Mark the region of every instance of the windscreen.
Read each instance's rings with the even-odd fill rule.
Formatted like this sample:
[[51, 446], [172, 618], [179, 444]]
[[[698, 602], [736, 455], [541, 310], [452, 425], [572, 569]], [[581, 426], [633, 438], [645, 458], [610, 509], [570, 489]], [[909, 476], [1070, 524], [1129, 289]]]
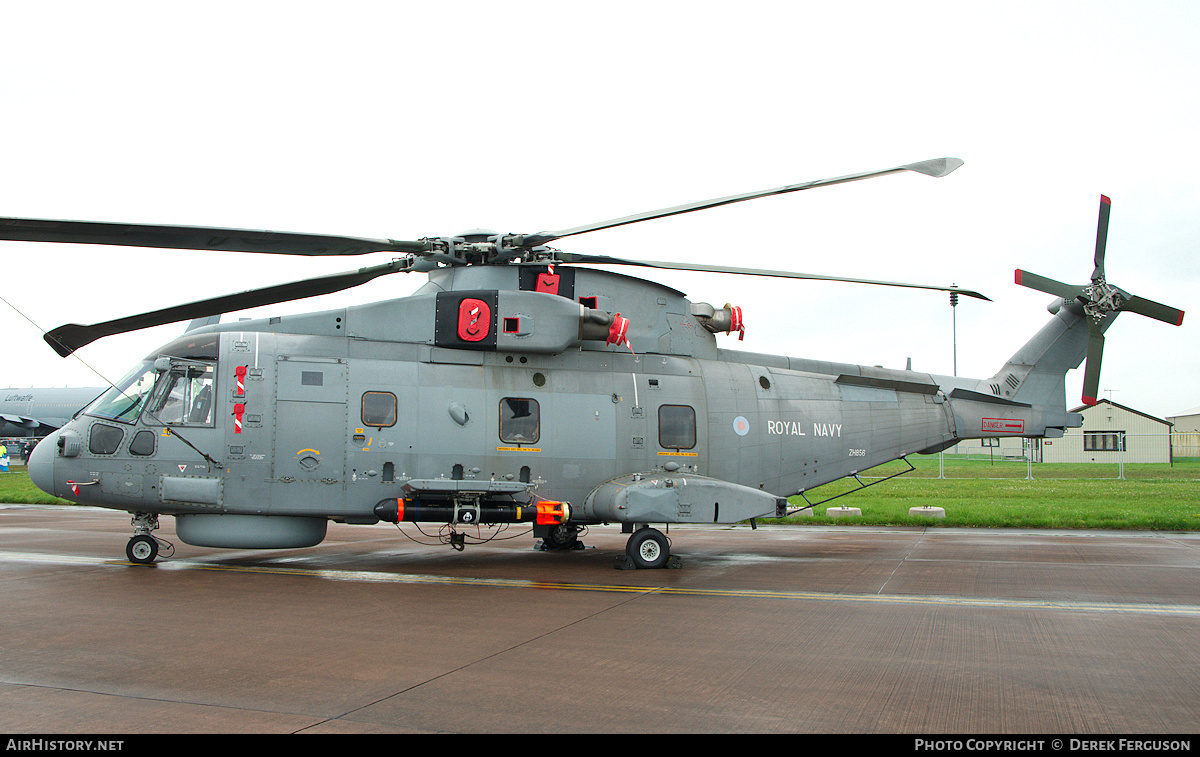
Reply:
[[85, 412], [89, 415], [106, 418], [131, 424], [136, 421], [154, 384], [156, 376], [153, 361], [146, 360], [142, 362], [89, 406]]

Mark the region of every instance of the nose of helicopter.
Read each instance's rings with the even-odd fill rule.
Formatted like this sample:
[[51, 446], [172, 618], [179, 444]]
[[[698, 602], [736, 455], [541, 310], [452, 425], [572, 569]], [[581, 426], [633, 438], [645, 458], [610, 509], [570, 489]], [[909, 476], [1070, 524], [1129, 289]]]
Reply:
[[56, 431], [46, 437], [34, 447], [26, 462], [28, 474], [32, 483], [44, 492], [53, 495], [54, 469], [55, 456], [57, 445], [57, 438], [60, 432]]

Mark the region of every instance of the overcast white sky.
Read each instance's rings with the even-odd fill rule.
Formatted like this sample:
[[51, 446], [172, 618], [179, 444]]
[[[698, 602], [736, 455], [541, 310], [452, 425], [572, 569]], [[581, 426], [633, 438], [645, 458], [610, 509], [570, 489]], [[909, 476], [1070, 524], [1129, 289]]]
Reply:
[[[1112, 196], [1108, 280], [1132, 293], [1192, 312], [1180, 328], [1126, 313], [1108, 332], [1100, 395], [1162, 418], [1200, 405], [1196, 299], [1200, 269], [1200, 5], [1194, 2], [671, 2], [210, 2], [44, 2], [6, 6], [0, 51], [0, 216], [219, 226], [405, 239], [454, 234], [477, 226], [519, 233], [563, 228], [703, 199], [947, 156], [967, 163], [944, 180], [906, 174], [777, 197], [565, 239], [556, 246], [574, 252], [755, 267], [974, 288], [995, 301], [963, 300], [957, 308], [957, 373], [987, 378], [1046, 321], [1049, 296], [1013, 284], [1014, 267], [1079, 284], [1091, 275], [1099, 195]], [[52, 244], [0, 243], [0, 294], [44, 330], [69, 322], [92, 323], [192, 300], [384, 262], [386, 256], [320, 259]], [[700, 301], [742, 304], [748, 328], [744, 342], [721, 336], [722, 346], [840, 361], [953, 373], [951, 310], [945, 293], [662, 271], [650, 275]], [[78, 361], [54, 355], [34, 326], [1, 304], [0, 387], [101, 385], [102, 381]], [[100, 340], [78, 355], [112, 380], [183, 329], [182, 323]], [[399, 274], [341, 294], [240, 314], [257, 316], [325, 309], [409, 294], [424, 278]], [[1082, 370], [1068, 376], [1068, 405], [1079, 399]]]

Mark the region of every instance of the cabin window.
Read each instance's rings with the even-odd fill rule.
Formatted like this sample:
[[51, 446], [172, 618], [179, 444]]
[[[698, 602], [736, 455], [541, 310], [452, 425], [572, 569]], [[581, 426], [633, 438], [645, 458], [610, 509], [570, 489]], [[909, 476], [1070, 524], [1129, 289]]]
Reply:
[[523, 444], [532, 444], [538, 442], [540, 435], [540, 409], [537, 400], [522, 398], [503, 398], [500, 403], [500, 420], [499, 437], [504, 443]]
[[171, 425], [212, 426], [214, 418], [214, 396], [215, 372], [213, 364], [172, 361], [170, 368], [160, 379], [150, 403], [149, 421], [156, 424]]
[[362, 421], [365, 426], [377, 427], [381, 428], [394, 426], [397, 421], [397, 398], [393, 393], [387, 392], [372, 391], [364, 393], [362, 400], [361, 415]]
[[696, 446], [696, 417], [694, 408], [683, 405], [661, 405], [659, 409], [659, 442], [661, 447], [669, 449], [689, 449]]

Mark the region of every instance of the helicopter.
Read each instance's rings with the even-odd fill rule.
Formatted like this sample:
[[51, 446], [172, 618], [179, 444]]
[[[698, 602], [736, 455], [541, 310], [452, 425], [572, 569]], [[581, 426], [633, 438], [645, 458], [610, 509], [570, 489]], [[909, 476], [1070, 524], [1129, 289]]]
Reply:
[[[1126, 310], [1180, 326], [1184, 313], [1108, 285], [1103, 266], [1111, 200], [1102, 196], [1092, 278], [1080, 287], [1018, 270], [1015, 283], [1054, 295], [1050, 321], [989, 378], [972, 379], [719, 348], [716, 335], [745, 334], [741, 307], [694, 302], [669, 286], [591, 265], [698, 271], [921, 288], [986, 300], [979, 292], [961, 288], [778, 271], [576, 254], [549, 245], [576, 235], [760, 198], [900, 173], [942, 178], [964, 164], [958, 158], [943, 158], [686, 204], [556, 231], [512, 235], [484, 230], [406, 241], [235, 229], [0, 218], [0, 239], [311, 256], [397, 255], [385, 264], [212, 298], [91, 325], [65, 324], [43, 335], [62, 357], [104, 336], [190, 319], [201, 324], [146, 356], [111, 388], [35, 448], [27, 465], [31, 479], [41, 490], [77, 503], [128, 511], [134, 531], [125, 548], [130, 563], [151, 564], [170, 543], [155, 536], [161, 514], [174, 516], [178, 538], [197, 547], [295, 550], [320, 544], [330, 521], [349, 524], [438, 524], [440, 541], [460, 550], [516, 524], [529, 527], [541, 550], [579, 550], [588, 527], [618, 524], [629, 538], [615, 566], [632, 570], [681, 566], [659, 525], [736, 523], [795, 514], [788, 497], [912, 454], [932, 454], [971, 438], [1060, 437], [1083, 418], [1065, 409], [1065, 374], [1085, 360], [1084, 401], [1095, 404], [1105, 329]], [[425, 273], [428, 281], [409, 296], [318, 312], [213, 324], [219, 314], [340, 291], [395, 273]]]

